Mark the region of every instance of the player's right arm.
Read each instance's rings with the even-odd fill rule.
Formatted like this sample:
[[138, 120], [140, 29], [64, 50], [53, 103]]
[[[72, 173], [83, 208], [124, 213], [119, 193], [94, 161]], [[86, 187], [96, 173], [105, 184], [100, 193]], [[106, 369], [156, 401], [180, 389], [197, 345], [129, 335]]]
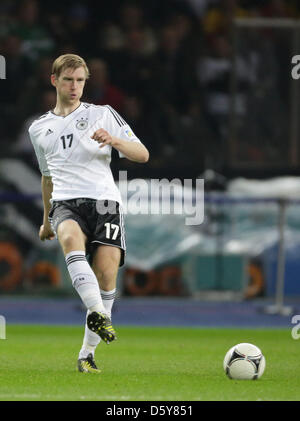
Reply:
[[39, 235], [40, 238], [43, 242], [45, 239], [52, 240], [55, 238], [55, 234], [52, 230], [50, 223], [48, 219], [50, 208], [51, 206], [50, 201], [53, 189], [52, 179], [51, 176], [48, 176], [42, 175], [41, 184], [42, 191], [42, 195], [44, 210], [43, 223], [40, 228]]
[[41, 182], [42, 196], [44, 208], [43, 223], [40, 228], [39, 232], [39, 236], [42, 241], [46, 239], [51, 240], [55, 238], [55, 234], [52, 230], [48, 217], [51, 205], [50, 200], [52, 195], [53, 187], [52, 180], [45, 156], [44, 150], [41, 146], [44, 142], [45, 135], [44, 137], [45, 130], [44, 123], [44, 118], [48, 115], [46, 114], [36, 120], [35, 120], [29, 128], [29, 134], [38, 162], [40, 170], [42, 177]]

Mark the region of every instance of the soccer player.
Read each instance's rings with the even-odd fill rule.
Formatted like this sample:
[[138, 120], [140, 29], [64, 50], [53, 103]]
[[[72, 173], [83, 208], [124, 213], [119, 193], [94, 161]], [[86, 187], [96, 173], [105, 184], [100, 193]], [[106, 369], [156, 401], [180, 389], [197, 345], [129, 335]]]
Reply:
[[116, 333], [111, 323], [111, 312], [116, 292], [116, 280], [119, 266], [123, 266], [126, 249], [121, 196], [112, 176], [110, 165], [112, 148], [116, 149], [120, 156], [136, 162], [145, 163], [149, 158], [148, 150], [135, 135], [123, 118], [109, 105], [98, 106], [80, 101], [89, 71], [83, 58], [73, 54], [67, 54], [59, 57], [53, 62], [51, 82], [56, 89], [57, 99], [55, 108], [49, 111], [33, 122], [29, 129], [30, 136], [37, 158], [42, 176], [41, 185], [44, 208], [43, 223], [40, 228], [39, 236], [42, 241], [57, 238], [62, 248], [72, 284], [79, 295], [87, 310], [84, 338], [78, 359], [78, 370], [82, 372], [99, 373], [94, 357], [95, 350], [102, 338], [108, 344], [116, 338]]

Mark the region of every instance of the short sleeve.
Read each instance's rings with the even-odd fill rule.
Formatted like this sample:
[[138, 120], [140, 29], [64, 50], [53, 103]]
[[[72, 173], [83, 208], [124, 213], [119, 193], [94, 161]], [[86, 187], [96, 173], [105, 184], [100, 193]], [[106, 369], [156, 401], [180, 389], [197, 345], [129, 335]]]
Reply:
[[50, 172], [48, 168], [47, 162], [46, 160], [43, 152], [37, 143], [37, 140], [32, 129], [32, 127], [30, 127], [28, 131], [29, 133], [30, 139], [32, 143], [37, 159], [40, 171], [42, 175], [46, 176], [50, 176]]
[[[111, 135], [127, 141], [142, 143], [139, 139], [135, 134], [131, 128], [121, 116], [110, 106], [106, 105], [107, 112], [106, 119], [107, 127], [108, 131]], [[121, 158], [126, 157], [119, 151], [119, 157]]]

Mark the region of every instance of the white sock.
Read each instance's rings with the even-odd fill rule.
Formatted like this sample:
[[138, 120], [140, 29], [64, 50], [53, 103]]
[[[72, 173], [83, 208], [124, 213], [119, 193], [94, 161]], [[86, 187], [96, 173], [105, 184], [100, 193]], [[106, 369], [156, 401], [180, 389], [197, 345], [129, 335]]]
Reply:
[[[86, 358], [91, 352], [93, 356], [94, 356], [97, 345], [100, 343], [101, 339], [97, 334], [93, 332], [88, 328], [87, 324], [85, 324], [85, 328], [84, 337], [81, 349], [79, 353], [79, 358]], [[88, 309], [86, 316], [86, 319], [90, 312]]]
[[[98, 335], [93, 332], [85, 325], [85, 332], [82, 347], [79, 353], [79, 358], [86, 358], [90, 352], [94, 356], [96, 348], [102, 339]], [[100, 290], [106, 314], [111, 318], [111, 312], [113, 304], [115, 299], [116, 293], [116, 289], [111, 290], [107, 292], [107, 291]], [[88, 317], [89, 312], [88, 310], [87, 315]]]
[[77, 292], [81, 298], [84, 304], [88, 310], [102, 312], [106, 313], [105, 308], [103, 304], [98, 283], [96, 276], [90, 266], [86, 259], [84, 251], [73, 251], [68, 253], [65, 258], [68, 270], [74, 287]]
[[105, 308], [106, 313], [111, 319], [111, 314], [112, 308], [116, 295], [116, 288], [112, 289], [114, 290], [109, 291], [105, 291], [101, 289], [100, 290], [102, 301]]

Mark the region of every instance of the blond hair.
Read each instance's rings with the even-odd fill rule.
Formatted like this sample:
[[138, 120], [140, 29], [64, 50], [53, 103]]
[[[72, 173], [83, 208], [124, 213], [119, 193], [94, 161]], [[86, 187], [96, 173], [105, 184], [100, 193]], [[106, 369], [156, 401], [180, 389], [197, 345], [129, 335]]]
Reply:
[[52, 68], [52, 75], [53, 73], [57, 79], [63, 71], [68, 68], [72, 68], [74, 70], [80, 67], [83, 67], [85, 71], [86, 75], [86, 79], [88, 79], [90, 74], [89, 70], [85, 61], [83, 58], [77, 55], [73, 54], [67, 54], [59, 56], [53, 63]]

